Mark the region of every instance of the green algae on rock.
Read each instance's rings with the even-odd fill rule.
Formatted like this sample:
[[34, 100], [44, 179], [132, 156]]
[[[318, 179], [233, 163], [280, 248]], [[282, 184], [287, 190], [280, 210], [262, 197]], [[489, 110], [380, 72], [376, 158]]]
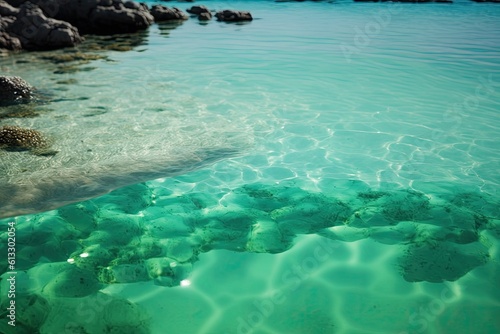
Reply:
[[[37, 256], [21, 253], [19, 266], [26, 269], [37, 263], [42, 256], [55, 261], [65, 260], [56, 254], [65, 253], [69, 263], [76, 268], [74, 274], [89, 278], [92, 287], [97, 287], [95, 279], [101, 284], [126, 283], [149, 281], [161, 286], [176, 286], [189, 276], [200, 254], [211, 250], [222, 249], [240, 252], [265, 253], [282, 253], [293, 247], [295, 238], [301, 234], [317, 234], [329, 239], [350, 242], [369, 238], [383, 244], [402, 246], [398, 265], [405, 280], [412, 282], [418, 281], [439, 282], [456, 280], [475, 268], [489, 262], [489, 248], [484, 232], [497, 229], [498, 212], [488, 211], [499, 204], [488, 195], [473, 196], [468, 192], [468, 208], [459, 207], [442, 198], [405, 189], [384, 190], [384, 196], [366, 196], [367, 188], [358, 184], [364, 195], [352, 189], [350, 201], [343, 193], [342, 202], [333, 194], [327, 195], [292, 185], [248, 184], [223, 193], [209, 195], [196, 192], [181, 193], [154, 189], [145, 183], [119, 189], [104, 197], [59, 208], [50, 215], [18, 217], [19, 244], [25, 249], [38, 249]], [[394, 224], [395, 216], [386, 217], [386, 212], [392, 212], [402, 203], [419, 203], [425, 197], [425, 215], [404, 215]], [[64, 240], [65, 248], [59, 253], [53, 239]], [[376, 206], [359, 198], [377, 198]], [[483, 223], [477, 225], [474, 216], [483, 216]], [[53, 281], [47, 288], [62, 283]], [[38, 247], [39, 243], [45, 244], [43, 250]], [[474, 200], [480, 200], [481, 207]], [[463, 197], [459, 194], [452, 198]]]

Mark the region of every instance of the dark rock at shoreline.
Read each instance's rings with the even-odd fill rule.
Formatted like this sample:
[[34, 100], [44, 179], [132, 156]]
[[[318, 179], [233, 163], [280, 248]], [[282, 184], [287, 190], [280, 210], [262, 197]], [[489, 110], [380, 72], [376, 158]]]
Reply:
[[210, 10], [206, 7], [202, 5], [198, 6], [193, 6], [190, 8], [185, 10], [190, 14], [196, 15], [200, 15], [202, 13], [210, 13]]
[[3, 49], [12, 50], [16, 51], [17, 50], [21, 50], [22, 48], [21, 41], [20, 43], [19, 39], [10, 35], [6, 32], [0, 29], [0, 50]]
[[186, 20], [188, 19], [187, 15], [183, 14], [185, 13], [176, 7], [170, 8], [160, 5], [155, 5], [151, 8], [150, 12], [156, 22], [168, 21], [175, 20]]
[[224, 10], [216, 13], [215, 16], [219, 21], [232, 22], [236, 22], [249, 21], [253, 20], [253, 19], [250, 12], [244, 11]]
[[197, 16], [200, 21], [207, 21], [211, 19], [212, 18], [212, 14], [210, 10], [206, 7], [202, 5], [198, 6], [193, 6], [190, 8], [186, 10], [186, 11], [192, 15], [193, 15]]
[[[0, 4], [1, 21], [0, 26], [0, 48], [15, 50], [23, 49], [32, 50], [39, 50], [52, 49], [75, 45], [83, 40], [77, 29], [68, 23], [47, 17], [39, 7], [29, 2], [24, 3], [18, 8], [13, 7], [2, 1]], [[3, 14], [13, 14], [8, 16], [3, 16]]]
[[26, 103], [32, 100], [33, 96], [33, 87], [23, 79], [19, 77], [0, 76], [0, 106], [12, 105], [13, 104]]
[[8, 3], [4, 1], [0, 1], [0, 15], [3, 16], [16, 16], [18, 13], [19, 11], [20, 10], [12, 6]]
[[198, 16], [198, 20], [203, 21], [207, 21], [211, 20], [212, 16], [213, 15], [209, 12], [205, 13], [200, 13]]
[[18, 38], [10, 35], [7, 31], [11, 24], [14, 22], [19, 11], [18, 9], [13, 7], [4, 1], [0, 1], [0, 49], [15, 50], [22, 50], [22, 45]]
[[131, 1], [122, 2], [121, 0], [88, 0], [84, 1], [72, 0], [54, 0], [50, 1], [42, 0], [7, 0], [11, 5], [16, 6], [30, 1], [38, 5], [48, 17], [67, 22], [76, 27], [83, 34], [91, 33], [94, 34], [104, 34], [127, 33], [145, 29], [151, 25], [154, 21], [153, 17], [149, 12], [147, 5], [138, 3]]
[[[82, 33], [105, 34], [127, 33], [134, 32], [148, 28], [154, 22], [154, 18], [149, 12], [147, 6], [129, 1], [124, 3], [119, 0], [97, 0], [79, 1], [55, 0], [61, 5], [55, 16], [57, 18], [69, 22], [77, 27]], [[69, 2], [63, 5], [64, 2]]]

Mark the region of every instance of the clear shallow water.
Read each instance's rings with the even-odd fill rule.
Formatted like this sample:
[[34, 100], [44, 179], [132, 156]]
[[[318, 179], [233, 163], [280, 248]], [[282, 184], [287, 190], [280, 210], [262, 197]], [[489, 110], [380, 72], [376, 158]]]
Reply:
[[[212, 9], [234, 8], [251, 10], [256, 20], [248, 24], [198, 23], [194, 18], [179, 26], [155, 25], [144, 35], [142, 44], [127, 52], [100, 52], [109, 58], [77, 67], [88, 70], [58, 74], [59, 66], [46, 61], [18, 62], [41, 54], [20, 55], [2, 60], [2, 73], [20, 75], [35, 86], [51, 91], [56, 101], [42, 107], [51, 109], [35, 118], [0, 120], [1, 124], [33, 127], [53, 136], [58, 154], [50, 158], [21, 153], [1, 153], [2, 182], [23, 195], [18, 202], [4, 195], [11, 211], [32, 198], [27, 210], [37, 211], [40, 201], [55, 207], [132, 183], [148, 181], [99, 198], [41, 214], [2, 220], [3, 225], [15, 219], [18, 229], [18, 267], [28, 271], [17, 286], [40, 300], [38, 314], [47, 315], [41, 332], [59, 331], [67, 325], [97, 333], [106, 325], [124, 332], [183, 333], [396, 333], [493, 332], [500, 326], [494, 316], [499, 309], [498, 278], [499, 93], [500, 14], [498, 6], [461, 2], [451, 5], [244, 2], [206, 2]], [[97, 306], [112, 303], [117, 311], [102, 314]], [[178, 286], [187, 278], [190, 286]], [[331, 244], [318, 250], [326, 239]]]

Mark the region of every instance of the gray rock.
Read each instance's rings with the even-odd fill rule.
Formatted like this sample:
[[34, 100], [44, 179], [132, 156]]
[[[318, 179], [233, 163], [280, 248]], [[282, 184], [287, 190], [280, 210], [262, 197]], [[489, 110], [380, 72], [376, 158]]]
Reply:
[[54, 0], [60, 4], [59, 9], [55, 15], [55, 18], [69, 22], [78, 28], [82, 33], [103, 34], [107, 34], [128, 33], [146, 29], [154, 22], [154, 18], [149, 12], [147, 6], [130, 1], [124, 3], [119, 0], [89, 0], [85, 1], [67, 0]]
[[29, 2], [22, 4], [15, 20], [4, 29], [10, 36], [19, 40], [23, 48], [29, 50], [42, 50], [73, 46], [83, 41], [77, 29], [70, 24], [56, 19], [46, 17], [42, 10], [36, 5]]
[[199, 15], [202, 13], [210, 13], [210, 10], [206, 7], [202, 5], [198, 6], [193, 6], [185, 11], [189, 12], [188, 13], [195, 15]]
[[250, 21], [253, 19], [251, 13], [246, 11], [245, 11], [224, 10], [216, 13], [215, 16], [219, 21], [232, 22]]
[[151, 8], [150, 12], [156, 22], [174, 20], [187, 20], [188, 18], [180, 9], [173, 7], [174, 8], [170, 8], [160, 5], [155, 5]]
[[1, 49], [14, 50], [21, 50], [22, 48], [21, 42], [20, 42], [18, 38], [9, 35], [8, 33], [4, 31], [0, 31], [0, 51]]
[[25, 102], [29, 102], [32, 98], [33, 94], [33, 87], [23, 79], [19, 77], [0, 76], [0, 105], [8, 105], [21, 103]]
[[212, 14], [209, 12], [203, 12], [205, 13], [201, 13], [198, 15], [198, 19], [201, 21], [207, 21], [211, 19], [212, 18]]
[[18, 14], [19, 10], [19, 9], [16, 8], [4, 1], [0, 1], [0, 16], [15, 16]]
[[138, 3], [131, 1], [122, 2], [121, 0], [53, 0], [49, 1], [45, 0], [7, 0], [11, 5], [16, 6], [29, 2], [36, 4], [43, 10], [44, 14], [48, 17], [67, 22], [74, 26], [83, 34], [91, 33], [104, 35], [109, 34], [134, 32], [145, 29], [151, 25], [155, 20], [148, 10], [147, 5]]

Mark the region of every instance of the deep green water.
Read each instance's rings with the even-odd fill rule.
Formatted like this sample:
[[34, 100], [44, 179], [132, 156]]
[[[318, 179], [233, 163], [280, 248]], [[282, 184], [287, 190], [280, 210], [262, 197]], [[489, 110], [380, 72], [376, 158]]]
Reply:
[[[500, 333], [499, 255], [500, 159], [500, 6], [462, 1], [451, 4], [363, 4], [339, 2], [206, 1], [211, 9], [232, 8], [251, 11], [255, 20], [248, 24], [200, 23], [193, 18], [179, 25], [158, 24], [143, 33], [104, 42], [108, 50], [95, 47], [101, 38], [91, 37], [75, 50], [17, 54], [0, 60], [0, 74], [21, 76], [40, 90], [46, 102], [25, 108], [39, 116], [23, 118], [0, 118], [0, 125], [15, 125], [37, 129], [51, 138], [57, 154], [50, 156], [0, 150], [0, 205], [2, 253], [7, 255], [8, 223], [16, 223], [16, 332], [9, 326], [3, 312], [0, 331], [7, 333], [124, 333], [220, 334], [231, 333]], [[10, 301], [8, 279], [13, 273], [2, 261], [1, 301], [4, 311]], [[62, 62], [60, 56], [74, 55], [76, 51], [96, 56], [97, 60]], [[129, 51], [120, 51], [116, 43], [133, 44]], [[3, 108], [0, 116], [20, 110]], [[183, 10], [193, 4], [174, 3]]]

